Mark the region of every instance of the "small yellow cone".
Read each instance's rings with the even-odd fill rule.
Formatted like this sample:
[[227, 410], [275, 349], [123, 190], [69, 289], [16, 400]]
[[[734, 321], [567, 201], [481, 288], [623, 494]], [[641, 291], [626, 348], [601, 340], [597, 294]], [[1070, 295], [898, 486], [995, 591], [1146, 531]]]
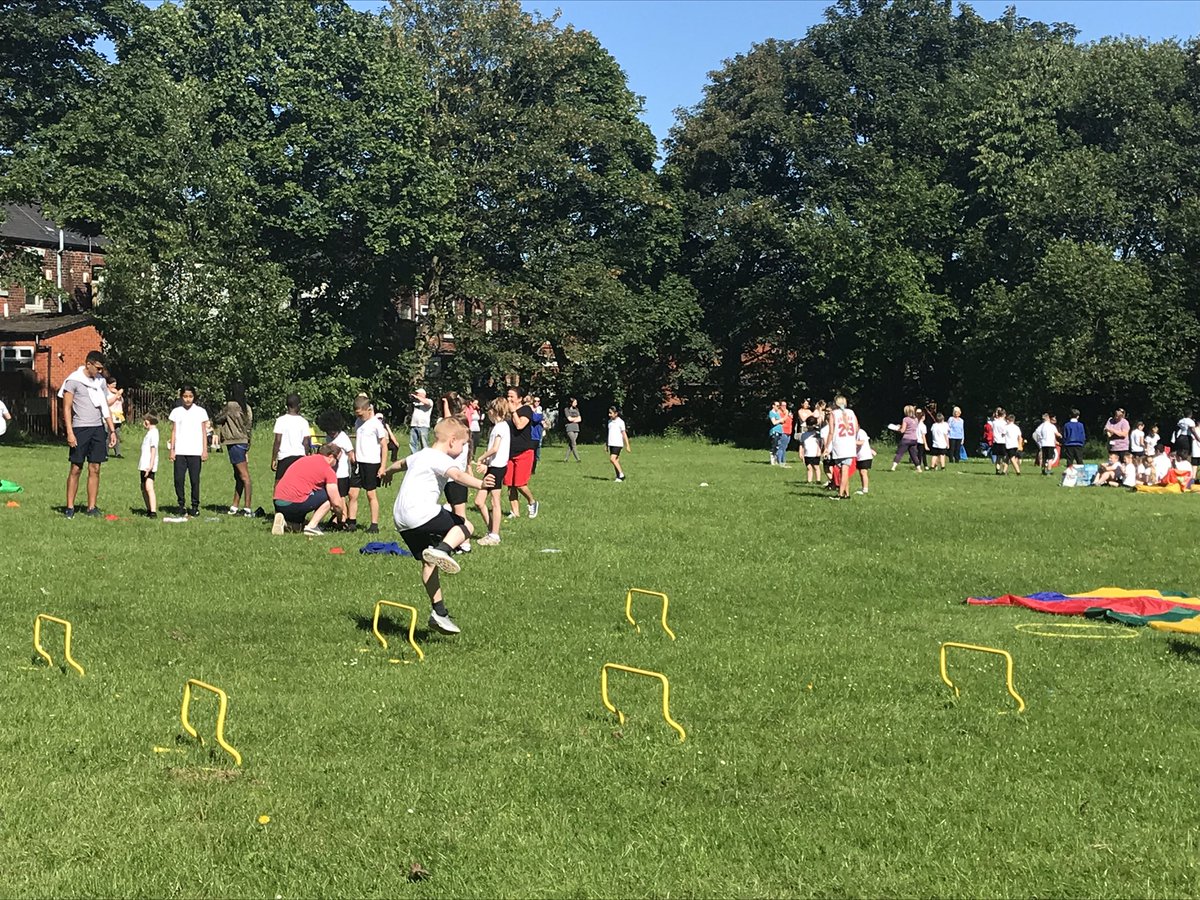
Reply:
[[264, 814], [258, 816], [257, 820], [260, 825], [264, 825], [270, 823], [271, 819], [269, 815]]

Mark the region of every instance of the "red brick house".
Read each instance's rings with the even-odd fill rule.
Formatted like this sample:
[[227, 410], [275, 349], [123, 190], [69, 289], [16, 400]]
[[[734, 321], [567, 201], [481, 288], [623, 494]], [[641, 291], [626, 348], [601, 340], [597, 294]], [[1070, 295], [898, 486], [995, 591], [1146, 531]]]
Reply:
[[101, 348], [101, 338], [90, 312], [97, 299], [97, 292], [104, 264], [103, 241], [60, 228], [43, 217], [38, 207], [26, 205], [3, 205], [0, 226], [0, 254], [28, 253], [48, 284], [45, 291], [30, 290], [26, 285], [0, 283], [0, 398], [8, 404], [24, 429], [36, 432], [57, 432], [60, 428], [61, 407], [53, 398], [65, 375], [82, 365], [87, 352]]

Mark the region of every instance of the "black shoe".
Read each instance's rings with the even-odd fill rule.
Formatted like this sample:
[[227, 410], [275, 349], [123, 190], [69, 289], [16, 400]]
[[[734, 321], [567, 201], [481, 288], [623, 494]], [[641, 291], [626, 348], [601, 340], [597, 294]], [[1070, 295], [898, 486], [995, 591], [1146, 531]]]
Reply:
[[69, 519], [73, 518], [75, 515], [75, 510], [73, 507], [69, 507], [64, 510], [64, 516]]
[[200, 517], [200, 510], [198, 506], [193, 506], [188, 514], [192, 517]]
[[101, 511], [97, 507], [88, 508], [85, 512], [85, 515], [91, 517], [101, 517], [102, 515]]
[[377, 523], [372, 523], [366, 531], [367, 534], [379, 534], [379, 528]]

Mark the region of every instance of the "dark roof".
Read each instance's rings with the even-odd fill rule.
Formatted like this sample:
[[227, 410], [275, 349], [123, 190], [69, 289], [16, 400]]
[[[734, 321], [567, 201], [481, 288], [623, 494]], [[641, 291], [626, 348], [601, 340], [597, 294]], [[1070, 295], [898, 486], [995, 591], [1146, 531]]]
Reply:
[[27, 340], [50, 337], [78, 328], [96, 324], [94, 317], [89, 314], [33, 314], [24, 313], [6, 318], [0, 318], [0, 340]]
[[[4, 218], [0, 223], [0, 239], [20, 243], [57, 249], [59, 226], [44, 217], [39, 206], [27, 204], [1, 204], [0, 215]], [[101, 252], [108, 241], [102, 236], [89, 237], [72, 230], [63, 228], [64, 249]]]

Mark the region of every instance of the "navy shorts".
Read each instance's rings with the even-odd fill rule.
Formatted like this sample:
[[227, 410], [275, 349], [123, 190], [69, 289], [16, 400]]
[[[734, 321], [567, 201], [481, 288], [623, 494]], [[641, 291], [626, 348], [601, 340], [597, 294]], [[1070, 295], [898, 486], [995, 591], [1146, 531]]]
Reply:
[[235, 466], [246, 462], [249, 445], [244, 443], [230, 444], [226, 447], [230, 464]]
[[108, 435], [104, 425], [96, 426], [74, 427], [74, 432], [77, 443], [75, 447], [69, 449], [68, 457], [72, 465], [82, 467], [85, 463], [93, 463], [97, 464], [105, 462], [107, 458]]
[[281, 513], [288, 522], [295, 524], [303, 523], [307, 514], [313, 512], [329, 500], [325, 488], [312, 491], [306, 500], [296, 503], [290, 503], [286, 501], [275, 500], [274, 505], [276, 512]]

